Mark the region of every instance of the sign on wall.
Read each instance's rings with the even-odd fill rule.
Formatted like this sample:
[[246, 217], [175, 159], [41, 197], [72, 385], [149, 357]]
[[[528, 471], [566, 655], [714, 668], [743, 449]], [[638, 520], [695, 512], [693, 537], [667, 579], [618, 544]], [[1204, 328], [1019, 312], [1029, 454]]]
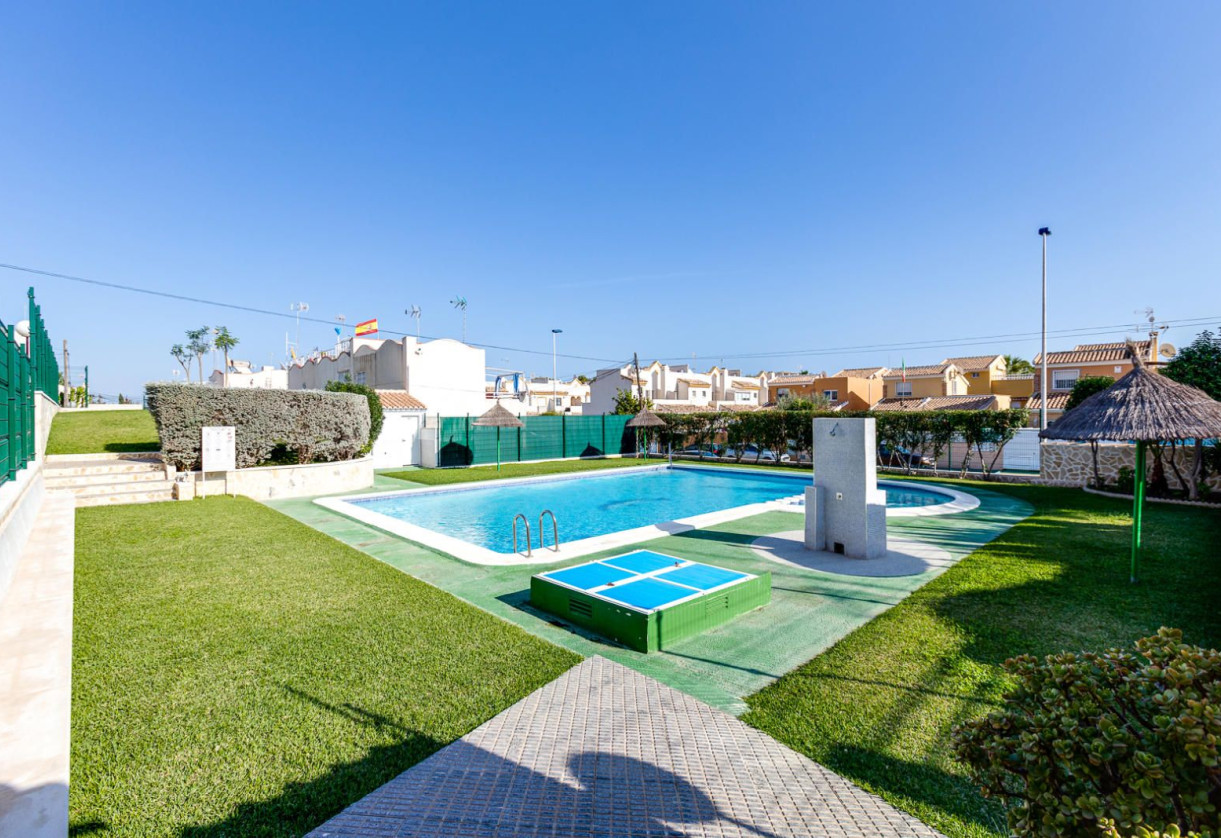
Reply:
[[377, 318], [358, 323], [355, 327], [355, 336], [362, 337], [375, 334], [380, 330]]
[[202, 472], [231, 471], [236, 469], [235, 436], [235, 428], [231, 426], [204, 426], [202, 430]]

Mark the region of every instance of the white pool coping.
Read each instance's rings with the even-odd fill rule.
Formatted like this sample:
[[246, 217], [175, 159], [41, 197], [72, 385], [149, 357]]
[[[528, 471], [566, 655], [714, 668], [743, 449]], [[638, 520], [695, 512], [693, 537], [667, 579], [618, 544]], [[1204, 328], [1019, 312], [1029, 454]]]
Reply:
[[[436, 494], [482, 490], [502, 486], [564, 481], [645, 472], [669, 468], [718, 472], [730, 471], [759, 475], [761, 470], [727, 467], [663, 463], [655, 465], [611, 469], [604, 472], [585, 472], [483, 481], [437, 487], [428, 487], [316, 498], [314, 503], [357, 521], [473, 564], [488, 566], [508, 566], [550, 564], [661, 537], [708, 527], [771, 511], [798, 512], [804, 510], [804, 497], [800, 495], [725, 509], [679, 519], [561, 543], [557, 550], [549, 546], [532, 551], [531, 555], [499, 553], [478, 545], [379, 513], [353, 502], [420, 494]], [[951, 502], [929, 506], [887, 509], [888, 517], [905, 517], [963, 512], [979, 506], [978, 498], [955, 490], [908, 481], [878, 481], [882, 484], [916, 487], [951, 496]], [[536, 522], [531, 522], [531, 534], [537, 536], [534, 530]], [[783, 474], [773, 470], [763, 474]]]

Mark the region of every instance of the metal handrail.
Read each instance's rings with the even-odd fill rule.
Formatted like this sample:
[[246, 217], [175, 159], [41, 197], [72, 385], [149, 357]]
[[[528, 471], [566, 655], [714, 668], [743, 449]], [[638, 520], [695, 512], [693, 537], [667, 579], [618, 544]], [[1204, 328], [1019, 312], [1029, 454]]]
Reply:
[[555, 552], [559, 552], [558, 526], [558, 522], [555, 515], [549, 508], [541, 512], [539, 518], [540, 551], [545, 548], [544, 539], [544, 520], [545, 516], [550, 515], [553, 522], [553, 546], [551, 549]]
[[514, 553], [519, 555], [517, 522], [520, 518], [525, 526], [526, 550], [525, 557], [532, 557], [531, 539], [530, 530], [528, 521], [523, 513], [519, 513], [515, 515], [513, 522], [513, 537]]

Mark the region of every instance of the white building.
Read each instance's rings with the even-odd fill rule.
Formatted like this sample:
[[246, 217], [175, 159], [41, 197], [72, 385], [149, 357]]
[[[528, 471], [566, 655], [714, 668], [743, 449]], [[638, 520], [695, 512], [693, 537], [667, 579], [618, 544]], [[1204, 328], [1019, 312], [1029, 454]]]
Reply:
[[446, 339], [424, 341], [408, 336], [398, 340], [355, 338], [344, 341], [339, 349], [295, 361], [288, 369], [288, 385], [290, 389], [323, 389], [328, 381], [346, 381], [365, 384], [377, 390], [405, 391], [432, 414], [447, 416], [480, 415], [489, 407], [485, 390], [485, 352], [456, 340]]
[[210, 385], [219, 387], [240, 388], [288, 389], [288, 370], [266, 365], [255, 371], [249, 361], [230, 360], [228, 371], [214, 370], [208, 380]]
[[425, 426], [426, 405], [403, 390], [378, 390], [377, 394], [383, 409], [383, 426], [372, 450], [374, 468], [389, 468], [422, 464], [421, 433]]
[[[767, 373], [748, 377], [739, 371], [714, 367], [707, 372], [693, 372], [688, 365], [666, 365], [656, 361], [640, 370], [639, 390], [652, 402], [657, 413], [675, 413], [758, 408], [766, 399]], [[590, 394], [584, 409], [585, 414], [613, 413], [615, 396], [622, 390], [639, 391], [633, 365], [600, 370], [590, 385]]]

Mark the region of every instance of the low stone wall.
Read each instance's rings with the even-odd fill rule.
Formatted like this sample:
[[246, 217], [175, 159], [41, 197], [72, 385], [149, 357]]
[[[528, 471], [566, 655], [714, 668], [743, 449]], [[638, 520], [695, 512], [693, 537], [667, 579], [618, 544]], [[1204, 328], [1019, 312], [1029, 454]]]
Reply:
[[260, 500], [337, 494], [370, 487], [374, 484], [373, 457], [366, 456], [355, 460], [297, 465], [256, 467], [224, 472], [208, 473], [205, 481], [198, 472], [180, 473], [175, 477], [177, 497], [183, 501], [200, 495], [241, 494]]
[[[1061, 485], [1084, 486], [1093, 482], [1094, 477], [1091, 447], [1086, 443], [1046, 441], [1041, 444], [1041, 477], [1046, 481]], [[1105, 483], [1116, 483], [1120, 468], [1135, 469], [1135, 445], [1127, 443], [1103, 443], [1098, 446], [1099, 473]], [[1173, 459], [1185, 477], [1189, 474], [1194, 460], [1194, 447], [1176, 447]], [[1166, 478], [1172, 490], [1185, 488], [1179, 482], [1171, 465], [1171, 457], [1168, 447], [1163, 457]], [[1211, 473], [1205, 482], [1215, 491], [1221, 491], [1221, 475]], [[1150, 454], [1147, 458], [1146, 476], [1152, 475], [1153, 458]]]
[[36, 457], [41, 458], [45, 452], [53, 420], [56, 415], [62, 408], [52, 399], [40, 391], [36, 394], [35, 403], [35, 445]]

